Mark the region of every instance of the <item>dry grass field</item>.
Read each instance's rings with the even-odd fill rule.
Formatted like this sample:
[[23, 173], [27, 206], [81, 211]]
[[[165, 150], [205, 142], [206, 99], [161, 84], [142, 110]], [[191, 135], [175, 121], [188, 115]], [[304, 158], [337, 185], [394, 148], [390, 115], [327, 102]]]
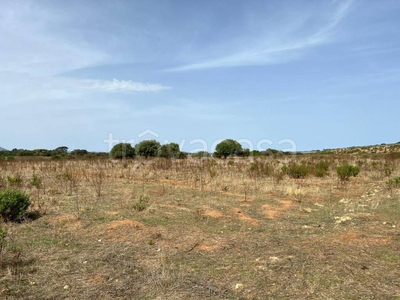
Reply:
[[[8, 233], [2, 242], [0, 262], [0, 299], [400, 299], [400, 186], [388, 185], [388, 180], [400, 176], [400, 160], [382, 153], [359, 155], [304, 155], [269, 158], [202, 159], [190, 158], [184, 160], [140, 159], [122, 161], [100, 160], [20, 160], [0, 162], [0, 186], [18, 189], [30, 195], [32, 205], [25, 221], [18, 223], [4, 223], [0, 226]], [[321, 161], [327, 162], [328, 173], [319, 178], [312, 173], [302, 178], [292, 178], [282, 172], [282, 166], [302, 162], [311, 168]], [[360, 167], [360, 174], [347, 181], [339, 181], [335, 167], [346, 162]]]

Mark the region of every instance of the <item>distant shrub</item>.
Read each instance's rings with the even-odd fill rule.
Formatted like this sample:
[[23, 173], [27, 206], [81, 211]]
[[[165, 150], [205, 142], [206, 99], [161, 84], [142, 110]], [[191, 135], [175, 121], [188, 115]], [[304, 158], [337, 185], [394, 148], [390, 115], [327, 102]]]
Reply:
[[155, 140], [144, 140], [136, 145], [136, 154], [137, 154], [146, 158], [150, 157], [154, 157], [157, 156], [158, 153], [161, 146], [159, 142]]
[[254, 159], [250, 166], [249, 171], [250, 178], [251, 177], [255, 178], [260, 177], [268, 177], [272, 175], [274, 171], [274, 170], [273, 166], [269, 163], [265, 162], [264, 160]]
[[388, 157], [391, 159], [400, 159], [400, 152], [392, 152], [388, 154]]
[[225, 160], [228, 156], [233, 155], [237, 155], [238, 153], [242, 153], [243, 151], [242, 147], [240, 143], [232, 139], [226, 139], [221, 142], [217, 145], [215, 149], [214, 156], [219, 158], [223, 157]]
[[292, 163], [288, 165], [284, 165], [282, 168], [282, 172], [289, 176], [290, 177], [296, 179], [304, 178], [308, 176], [311, 172], [311, 167], [304, 163], [299, 164], [295, 163]]
[[193, 153], [193, 157], [201, 158], [210, 157], [212, 156], [209, 152], [205, 151], [200, 151], [198, 152], [194, 154]]
[[343, 181], [347, 181], [351, 178], [349, 177], [357, 177], [360, 171], [360, 167], [347, 164], [344, 165], [338, 166], [336, 169], [340, 180]]
[[118, 144], [117, 144], [112, 148], [110, 152], [110, 156], [114, 159], [118, 159], [133, 158], [135, 155], [135, 150], [130, 143], [120, 143]]
[[184, 152], [179, 152], [178, 156], [176, 157], [179, 159], [187, 159], [187, 154]]
[[180, 148], [178, 144], [176, 143], [171, 143], [167, 144], [160, 146], [158, 151], [159, 151], [158, 155], [161, 157], [166, 158], [178, 158], [178, 157], [180, 153]]
[[9, 189], [0, 192], [0, 215], [4, 221], [17, 221], [21, 220], [30, 205], [29, 196], [17, 190]]
[[318, 177], [323, 177], [327, 175], [328, 175], [329, 171], [329, 163], [326, 161], [319, 161], [315, 166], [315, 176]]

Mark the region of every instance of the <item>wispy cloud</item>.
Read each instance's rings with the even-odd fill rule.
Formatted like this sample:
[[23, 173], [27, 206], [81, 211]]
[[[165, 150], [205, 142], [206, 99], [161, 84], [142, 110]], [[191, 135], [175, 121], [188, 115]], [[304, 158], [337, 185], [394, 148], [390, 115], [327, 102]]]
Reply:
[[[233, 54], [228, 42], [226, 45], [216, 45], [216, 48], [224, 49], [225, 53], [214, 59], [207, 59], [197, 62], [187, 64], [170, 69], [167, 71], [181, 71], [249, 65], [256, 65], [273, 64], [286, 62], [297, 58], [303, 54], [304, 50], [330, 42], [332, 38], [333, 31], [348, 14], [353, 4], [353, 0], [345, 0], [341, 1], [333, 1], [325, 8], [323, 12], [316, 10], [312, 12], [303, 11], [290, 23], [284, 25], [268, 28], [277, 33], [271, 34], [267, 29], [265, 34], [249, 41], [244, 37], [242, 41], [238, 43], [238, 47], [234, 47], [235, 51]], [[324, 16], [320, 21], [320, 14]]]
[[115, 79], [111, 80], [86, 80], [81, 83], [87, 83], [89, 88], [100, 91], [109, 92], [158, 92], [171, 89], [171, 87], [158, 84], [144, 83], [138, 82], [134, 82], [130, 80], [120, 80]]

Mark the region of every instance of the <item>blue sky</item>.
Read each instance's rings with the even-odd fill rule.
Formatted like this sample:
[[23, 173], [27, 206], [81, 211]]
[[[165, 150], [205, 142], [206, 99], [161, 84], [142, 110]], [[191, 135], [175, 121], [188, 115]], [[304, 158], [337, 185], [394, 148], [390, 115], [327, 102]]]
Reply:
[[306, 150], [398, 142], [400, 79], [400, 2], [392, 0], [380, 1], [354, 0], [222, 1], [147, 0], [139, 1], [72, 1], [50, 0], [36, 1], [2, 0], [0, 6], [0, 146], [6, 148], [54, 148], [64, 145], [72, 149], [82, 148], [94, 151], [108, 151], [108, 144], [103, 141], [111, 134], [114, 140], [136, 142], [144, 138], [178, 142], [187, 152], [205, 147], [211, 152], [216, 141], [227, 138], [250, 142], [253, 148], [274, 148], [288, 150], [295, 144], [296, 150]]

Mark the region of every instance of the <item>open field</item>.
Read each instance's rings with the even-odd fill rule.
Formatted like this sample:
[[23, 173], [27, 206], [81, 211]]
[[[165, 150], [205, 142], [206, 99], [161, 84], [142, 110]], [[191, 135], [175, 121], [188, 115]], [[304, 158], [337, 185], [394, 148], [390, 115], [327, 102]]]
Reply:
[[[400, 186], [386, 184], [390, 179], [400, 176], [400, 159], [382, 153], [373, 155], [304, 155], [269, 158], [201, 159], [168, 160], [164, 159], [138, 159], [122, 161], [98, 160], [20, 160], [0, 162], [0, 188], [17, 188], [29, 194], [33, 206], [28, 219], [20, 223], [2, 223], [7, 232], [1, 255], [0, 284], [0, 298], [5, 299], [400, 299]], [[281, 171], [284, 164], [302, 161], [312, 169], [318, 162], [325, 161], [329, 172], [318, 177], [312, 172], [303, 178], [292, 178]], [[361, 174], [342, 182], [338, 180], [335, 167], [346, 162], [360, 166]]]

